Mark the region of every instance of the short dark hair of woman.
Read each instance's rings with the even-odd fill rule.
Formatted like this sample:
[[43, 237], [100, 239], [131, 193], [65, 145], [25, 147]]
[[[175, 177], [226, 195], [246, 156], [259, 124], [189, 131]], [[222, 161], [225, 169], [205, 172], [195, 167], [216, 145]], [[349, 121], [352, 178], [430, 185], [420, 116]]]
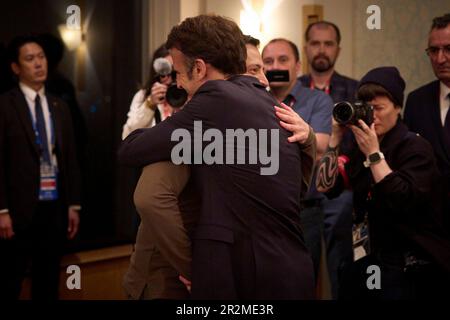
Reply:
[[382, 96], [387, 98], [394, 104], [395, 108], [401, 108], [394, 100], [394, 99], [390, 93], [385, 88], [380, 85], [372, 83], [362, 85], [358, 90], [357, 93], [357, 99], [363, 101], [367, 102], [371, 101], [377, 97], [378, 97]]

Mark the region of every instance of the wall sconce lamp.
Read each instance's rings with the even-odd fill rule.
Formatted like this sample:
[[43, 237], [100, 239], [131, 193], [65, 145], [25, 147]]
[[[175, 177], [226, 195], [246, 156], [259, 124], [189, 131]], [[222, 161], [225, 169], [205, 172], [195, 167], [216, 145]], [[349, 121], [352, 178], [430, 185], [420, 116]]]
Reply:
[[270, 14], [280, 5], [283, 0], [240, 0], [243, 8], [240, 13], [240, 26], [244, 34], [252, 35], [252, 36], [260, 38], [266, 31], [264, 27], [265, 21], [270, 18]]
[[77, 29], [69, 28], [64, 24], [62, 24], [58, 26], [58, 28], [59, 32], [63, 41], [68, 49], [68, 50], [72, 51], [80, 47], [81, 45], [85, 40], [85, 36], [81, 29], [82, 28]]

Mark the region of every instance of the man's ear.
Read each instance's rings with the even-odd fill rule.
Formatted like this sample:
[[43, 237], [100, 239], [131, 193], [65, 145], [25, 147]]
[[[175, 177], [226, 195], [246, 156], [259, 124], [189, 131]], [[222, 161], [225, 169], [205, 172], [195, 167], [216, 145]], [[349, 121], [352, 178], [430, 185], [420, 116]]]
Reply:
[[337, 60], [339, 56], [341, 51], [341, 47], [339, 45], [337, 49], [336, 60]]
[[297, 63], [296, 61], [296, 75], [299, 76], [301, 72], [302, 68], [301, 70], [301, 64], [300, 59]]
[[193, 69], [193, 73], [197, 78], [199, 80], [203, 80], [207, 75], [207, 66], [204, 60], [200, 59], [196, 59], [194, 63]]
[[11, 64], [11, 68], [14, 73], [14, 74], [18, 76], [20, 73], [20, 69], [19, 65], [15, 62], [12, 62]]

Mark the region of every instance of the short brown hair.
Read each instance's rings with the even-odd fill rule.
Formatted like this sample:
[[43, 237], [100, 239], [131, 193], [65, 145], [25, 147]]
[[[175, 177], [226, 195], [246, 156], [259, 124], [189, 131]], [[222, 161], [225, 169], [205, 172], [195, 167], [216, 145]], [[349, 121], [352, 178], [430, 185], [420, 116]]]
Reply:
[[185, 19], [181, 24], [172, 28], [167, 40], [166, 47], [169, 49], [175, 48], [181, 51], [188, 59], [187, 64], [192, 69], [194, 59], [201, 59], [210, 64], [217, 69], [227, 75], [241, 74], [246, 72], [246, 62], [247, 54], [243, 35], [237, 24], [231, 20], [222, 16], [212, 15], [200, 15], [198, 16]]
[[309, 24], [305, 32], [304, 39], [305, 37], [305, 42], [308, 42], [310, 38], [309, 37], [310, 30], [315, 26], [322, 27], [330, 27], [334, 29], [336, 34], [336, 41], [338, 45], [340, 44], [341, 40], [341, 34], [339, 29], [336, 24], [333, 23], [328, 21], [322, 20], [323, 21], [319, 21]]
[[401, 108], [403, 107], [397, 104], [391, 94], [383, 87], [380, 85], [373, 83], [366, 83], [368, 84], [363, 84], [358, 90], [356, 95], [358, 100], [362, 100], [363, 101], [368, 102], [374, 99], [378, 96], [381, 96], [386, 97], [394, 104], [395, 108]]
[[249, 35], [244, 35], [244, 41], [246, 45], [251, 45], [257, 48], [259, 48], [260, 42], [259, 40]]

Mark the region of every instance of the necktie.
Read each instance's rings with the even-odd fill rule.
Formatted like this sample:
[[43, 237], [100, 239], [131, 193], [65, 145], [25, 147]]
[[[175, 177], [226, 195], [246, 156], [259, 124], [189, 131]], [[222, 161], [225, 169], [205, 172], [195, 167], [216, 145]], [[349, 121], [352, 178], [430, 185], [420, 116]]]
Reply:
[[49, 152], [47, 136], [45, 120], [41, 104], [40, 96], [37, 93], [35, 100], [35, 107], [36, 123], [37, 137], [42, 157], [44, 161], [49, 164], [51, 163], [50, 158], [50, 152]]

